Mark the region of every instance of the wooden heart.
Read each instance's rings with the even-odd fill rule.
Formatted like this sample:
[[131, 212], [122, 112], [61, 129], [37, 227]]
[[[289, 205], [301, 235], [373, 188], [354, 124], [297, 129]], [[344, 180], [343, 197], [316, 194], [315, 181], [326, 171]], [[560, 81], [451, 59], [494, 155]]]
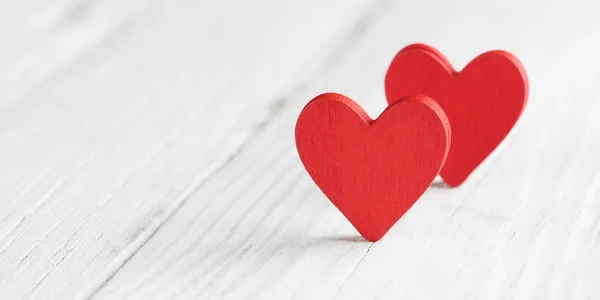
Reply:
[[307, 104], [298, 118], [295, 130], [296, 144], [300, 159], [311, 177], [320, 189], [343, 214], [364, 238], [370, 241], [376, 241], [382, 238], [388, 231], [422, 195], [438, 174], [445, 160], [450, 144], [450, 131], [446, 117], [442, 109], [430, 98], [423, 96], [413, 96], [401, 98], [386, 109], [377, 120], [372, 120], [357, 103], [342, 95], [333, 93], [327, 93], [316, 97]]
[[473, 60], [461, 71], [457, 72], [443, 55], [433, 48], [422, 44], [414, 44], [406, 47], [399, 52], [393, 60], [386, 74], [385, 86], [388, 103], [394, 103], [400, 97], [417, 94], [429, 96], [440, 105], [448, 117], [452, 131], [452, 145], [440, 175], [449, 186], [455, 187], [463, 183], [468, 177], [495, 149], [505, 138], [512, 129], [522, 113], [528, 97], [528, 81], [524, 68], [516, 57], [505, 51], [492, 51], [482, 54]]

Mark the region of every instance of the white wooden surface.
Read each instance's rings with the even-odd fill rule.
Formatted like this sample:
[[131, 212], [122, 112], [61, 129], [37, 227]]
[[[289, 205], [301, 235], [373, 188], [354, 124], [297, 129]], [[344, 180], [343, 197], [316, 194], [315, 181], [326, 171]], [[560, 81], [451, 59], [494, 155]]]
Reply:
[[[595, 1], [412, 1], [324, 0], [291, 1], [26, 0], [0, 2], [0, 269], [0, 299], [554, 299], [600, 299], [600, 22]], [[374, 244], [364, 242], [314, 185], [302, 167], [293, 144], [293, 125], [302, 106], [315, 95], [327, 91], [341, 92], [357, 100], [374, 118], [384, 108], [383, 77], [388, 64], [400, 47], [413, 42], [426, 42], [442, 50], [459, 69], [480, 52], [500, 47], [520, 57], [529, 74], [531, 94], [525, 114], [507, 140], [462, 188], [449, 189], [435, 183], [384, 239]]]

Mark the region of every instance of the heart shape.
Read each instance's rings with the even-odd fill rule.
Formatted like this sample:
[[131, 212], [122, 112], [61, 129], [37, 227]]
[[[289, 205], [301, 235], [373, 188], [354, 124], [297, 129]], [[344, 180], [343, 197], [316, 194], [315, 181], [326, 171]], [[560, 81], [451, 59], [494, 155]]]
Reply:
[[450, 131], [446, 117], [439, 105], [426, 96], [412, 96], [402, 98], [388, 106], [377, 120], [372, 120], [360, 106], [348, 97], [333, 93], [326, 93], [316, 97], [305, 106], [298, 119], [295, 130], [296, 145], [301, 160], [312, 179], [322, 191], [343, 214], [366, 240], [373, 242], [381, 239], [418, 199], [432, 183], [442, 167], [450, 145]]
[[510, 132], [521, 115], [528, 97], [528, 82], [525, 70], [517, 58], [508, 52], [497, 50], [484, 53], [475, 58], [462, 71], [457, 72], [443, 55], [432, 47], [421, 44], [413, 44], [402, 49], [394, 58], [385, 76], [385, 87], [388, 103], [393, 103], [400, 97], [417, 94], [429, 96], [440, 105], [448, 117], [452, 131], [452, 145], [440, 175], [449, 186], [456, 187], [463, 183], [474, 170], [488, 157]]

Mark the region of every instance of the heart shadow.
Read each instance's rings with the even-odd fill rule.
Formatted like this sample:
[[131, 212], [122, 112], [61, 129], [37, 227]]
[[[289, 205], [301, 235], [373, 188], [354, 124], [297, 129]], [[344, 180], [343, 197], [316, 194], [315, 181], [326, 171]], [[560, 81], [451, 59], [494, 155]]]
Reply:
[[366, 243], [371, 243], [361, 236], [359, 235], [343, 235], [339, 236], [326, 236], [319, 238], [319, 241], [326, 242], [334, 242], [338, 241], [343, 242]]
[[448, 189], [451, 187], [448, 185], [438, 176], [429, 186], [430, 188], [439, 189]]

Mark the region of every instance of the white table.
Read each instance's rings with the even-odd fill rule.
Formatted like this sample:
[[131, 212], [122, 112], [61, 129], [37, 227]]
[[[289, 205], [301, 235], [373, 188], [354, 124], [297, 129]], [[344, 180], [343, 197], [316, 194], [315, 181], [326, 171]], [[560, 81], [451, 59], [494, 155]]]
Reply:
[[[597, 1], [415, 1], [317, 0], [293, 1], [24, 0], [0, 2], [0, 299], [561, 299], [600, 299], [600, 22]], [[500, 48], [516, 54], [526, 67], [530, 82], [530, 98], [524, 115], [506, 140], [461, 188], [451, 189], [435, 184], [381, 241], [373, 244], [364, 241], [310, 179], [297, 157], [292, 130], [301, 108], [315, 95], [332, 90], [354, 98], [374, 118], [384, 109], [383, 76], [396, 51], [413, 42], [424, 42], [441, 50], [459, 70], [479, 53]]]

